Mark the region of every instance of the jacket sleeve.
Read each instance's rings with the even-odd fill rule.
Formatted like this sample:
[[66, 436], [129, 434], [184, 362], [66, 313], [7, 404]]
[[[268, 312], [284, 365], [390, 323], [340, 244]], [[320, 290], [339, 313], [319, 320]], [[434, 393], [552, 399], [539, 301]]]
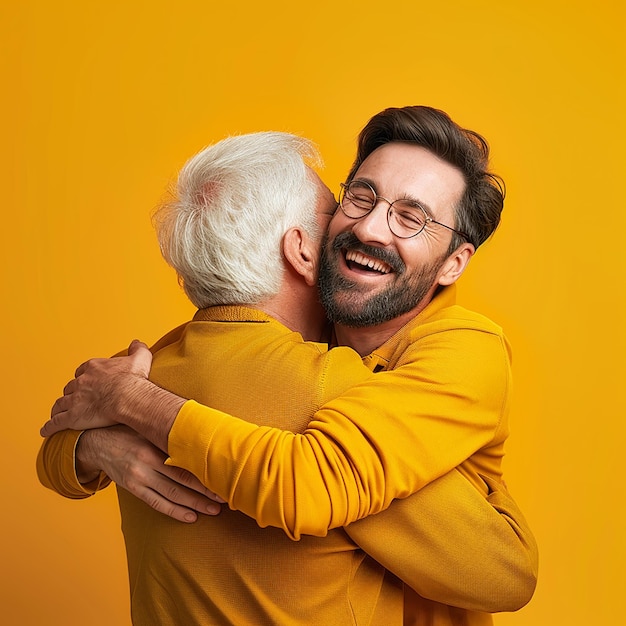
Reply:
[[480, 491], [455, 469], [434, 481], [407, 499], [394, 501], [387, 510], [349, 525], [346, 530], [356, 543], [386, 568], [394, 573], [424, 598], [465, 609], [484, 612], [514, 611], [525, 605], [532, 596], [537, 582], [538, 554], [535, 540], [522, 513], [501, 482], [482, 476], [484, 491]]
[[44, 440], [40, 449], [37, 459], [37, 474], [42, 485], [67, 498], [74, 499], [84, 499], [109, 485], [111, 481], [103, 472], [94, 480], [86, 484], [81, 484], [78, 480], [75, 469], [75, 450], [82, 431], [67, 430], [58, 433]]
[[[406, 498], [482, 449], [501, 444], [506, 435], [510, 376], [508, 350], [501, 335], [473, 330], [434, 333], [410, 347], [397, 369], [376, 374], [321, 407], [302, 434], [256, 425], [190, 401], [183, 406], [170, 433], [169, 445], [170, 463], [187, 469], [235, 508], [256, 519], [261, 526], [277, 526], [297, 540], [302, 534], [324, 536], [329, 530], [386, 509], [394, 498]], [[500, 459], [494, 454], [493, 465], [499, 465]]]

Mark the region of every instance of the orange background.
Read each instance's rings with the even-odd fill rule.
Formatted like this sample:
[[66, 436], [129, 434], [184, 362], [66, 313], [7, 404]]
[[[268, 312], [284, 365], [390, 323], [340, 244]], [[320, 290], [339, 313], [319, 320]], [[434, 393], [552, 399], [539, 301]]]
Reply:
[[492, 145], [494, 169], [506, 177], [508, 197], [501, 231], [478, 253], [460, 284], [461, 301], [503, 324], [513, 345], [516, 397], [506, 467], [507, 481], [534, 528], [541, 548], [540, 582], [533, 602], [517, 614], [497, 617], [498, 626], [622, 624], [626, 555], [623, 465], [626, 438], [625, 297], [625, 31], [621, 1], [541, 0], [454, 0], [439, 3], [410, 0], [382, 3], [319, 0], [299, 7], [292, 0], [234, 3], [230, 8], [202, 0], [88, 2], [25, 0], [2, 4], [1, 19], [3, 211], [1, 257], [5, 357], [2, 376], [5, 405], [0, 472], [2, 498], [0, 622], [12, 625], [112, 626], [129, 623], [125, 562], [113, 490], [83, 503], [64, 500], [38, 486], [34, 469], [39, 427], [77, 365], [90, 356], [107, 356], [138, 336], [150, 343], [193, 312], [158, 252], [148, 215], [181, 165], [194, 151], [228, 134], [271, 129], [299, 132], [317, 141], [327, 161], [324, 179], [335, 191], [352, 161], [355, 135], [370, 116], [386, 106], [424, 103], [443, 108], [459, 122], [483, 133]]

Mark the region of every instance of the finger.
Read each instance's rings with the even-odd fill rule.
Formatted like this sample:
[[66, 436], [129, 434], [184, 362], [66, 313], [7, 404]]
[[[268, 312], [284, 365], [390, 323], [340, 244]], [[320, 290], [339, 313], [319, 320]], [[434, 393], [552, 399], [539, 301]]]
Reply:
[[207, 488], [196, 476], [186, 470], [175, 466], [164, 465], [159, 470], [161, 474], [177, 482], [215, 502], [223, 504], [227, 501]]
[[65, 412], [69, 409], [71, 401], [68, 396], [64, 395], [57, 399], [53, 405], [51, 411], [51, 418], [61, 413]]
[[76, 382], [76, 378], [74, 378], [69, 381], [65, 386], [63, 390], [63, 394], [66, 395], [72, 394], [77, 384]]
[[134, 493], [155, 510], [179, 521], [189, 523], [196, 521], [198, 513], [209, 515], [217, 515], [221, 509], [220, 505], [201, 496], [197, 493], [163, 477], [163, 480], [158, 479], [151, 481], [151, 486], [137, 485]]
[[171, 502], [164, 497], [158, 492], [146, 487], [140, 487], [132, 493], [158, 512], [168, 516], [178, 521], [185, 523], [192, 523], [197, 520], [198, 514], [194, 511], [190, 509]]
[[89, 360], [85, 362], [84, 362], [76, 369], [74, 377], [76, 378], [79, 376], [84, 372], [90, 361]]
[[134, 366], [138, 371], [142, 375], [147, 379], [149, 376], [152, 363], [152, 354], [145, 343], [138, 340], [133, 340], [129, 346], [128, 353], [129, 357], [132, 357], [134, 362]]
[[[217, 515], [221, 509], [220, 505], [208, 498], [205, 494], [186, 487], [174, 477], [175, 472], [169, 472], [173, 477], [160, 473], [164, 466], [162, 453], [150, 445], [132, 453], [132, 460], [121, 476], [122, 484], [125, 488], [138, 496], [155, 509], [179, 520], [181, 513], [179, 507], [210, 515]], [[182, 470], [181, 478], [185, 479], [188, 472]], [[166, 468], [170, 470], [181, 468]]]
[[203, 485], [203, 489], [201, 493], [211, 500], [217, 503], [221, 504], [225, 504], [228, 502], [220, 496], [214, 492], [208, 489]]
[[[174, 477], [170, 478], [159, 471], [160, 479], [157, 483], [159, 488], [159, 492], [173, 502], [187, 506], [201, 513], [207, 513], [210, 515], [217, 515], [220, 510], [219, 504], [215, 499], [217, 496], [206, 488], [194, 475], [180, 468], [167, 468], [173, 470], [179, 470], [179, 472], [172, 472]], [[193, 487], [187, 487], [187, 483], [195, 486]], [[193, 488], [197, 485], [198, 488]]]
[[44, 424], [40, 430], [40, 435], [45, 438], [49, 437], [57, 432], [65, 429], [59, 425], [55, 418], [52, 418]]
[[194, 490], [191, 490], [178, 483], [171, 481], [167, 481], [159, 490], [167, 500], [176, 505], [181, 505], [203, 514], [216, 515], [221, 511], [221, 505], [200, 494]]
[[149, 350], [148, 345], [141, 341], [142, 340], [135, 339], [134, 338], [129, 345], [128, 351], [128, 355], [130, 355], [134, 354], [137, 350], [142, 349], [144, 349]]

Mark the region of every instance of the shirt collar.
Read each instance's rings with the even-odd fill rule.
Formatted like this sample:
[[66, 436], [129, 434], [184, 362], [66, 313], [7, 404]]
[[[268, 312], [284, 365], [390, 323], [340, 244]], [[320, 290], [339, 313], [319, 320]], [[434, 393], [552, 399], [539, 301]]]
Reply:
[[372, 371], [377, 371], [386, 369], [399, 348], [404, 350], [407, 343], [411, 343], [411, 331], [418, 326], [443, 309], [454, 305], [456, 301], [456, 287], [454, 284], [441, 289], [422, 311], [401, 328], [384, 343], [369, 354], [363, 358], [363, 363]]
[[199, 309], [193, 317], [193, 321], [210, 321], [233, 322], [270, 322], [273, 318], [266, 313], [257, 309], [244, 306], [234, 305], [220, 305], [211, 307]]

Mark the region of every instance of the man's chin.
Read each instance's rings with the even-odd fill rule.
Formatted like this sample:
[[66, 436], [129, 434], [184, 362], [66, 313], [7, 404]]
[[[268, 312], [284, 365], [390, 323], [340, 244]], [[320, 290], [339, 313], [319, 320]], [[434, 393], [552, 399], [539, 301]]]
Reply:
[[335, 292], [332, 303], [326, 308], [328, 318], [334, 323], [349, 327], [360, 328], [376, 326], [396, 317], [396, 310], [390, 310], [387, 296], [383, 294], [379, 297], [372, 297], [372, 293], [364, 294], [357, 290], [352, 290], [347, 292]]

